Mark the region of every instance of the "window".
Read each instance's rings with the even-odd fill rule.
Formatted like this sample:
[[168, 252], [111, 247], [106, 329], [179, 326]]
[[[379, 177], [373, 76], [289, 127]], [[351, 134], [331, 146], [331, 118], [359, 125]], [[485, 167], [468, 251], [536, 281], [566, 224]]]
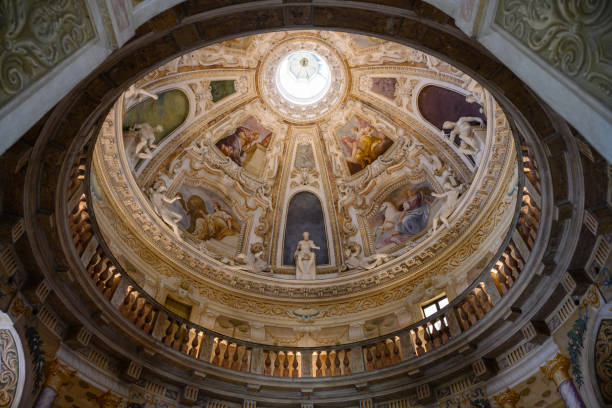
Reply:
[[[446, 296], [443, 296], [426, 304], [421, 307], [424, 317], [428, 317], [434, 314], [450, 303], [449, 302]], [[441, 321], [437, 321], [433, 324], [438, 331], [441, 327]], [[449, 326], [446, 317], [442, 317], [445, 326]], [[431, 327], [428, 327], [430, 333], [433, 331]]]

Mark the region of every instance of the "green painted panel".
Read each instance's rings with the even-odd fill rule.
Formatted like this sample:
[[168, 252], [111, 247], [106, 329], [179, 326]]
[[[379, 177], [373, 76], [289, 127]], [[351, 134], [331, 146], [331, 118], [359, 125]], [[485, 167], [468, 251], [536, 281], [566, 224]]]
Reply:
[[163, 130], [156, 134], [156, 145], [186, 120], [189, 110], [189, 103], [185, 94], [179, 90], [169, 90], [158, 95], [158, 99], [149, 98], [130, 108], [123, 118], [123, 127], [125, 131], [136, 124], [143, 123], [147, 123], [154, 127], [161, 124]]
[[235, 80], [219, 80], [217, 81], [211, 81], [210, 85], [212, 97], [212, 101], [216, 102], [236, 92], [235, 89]]

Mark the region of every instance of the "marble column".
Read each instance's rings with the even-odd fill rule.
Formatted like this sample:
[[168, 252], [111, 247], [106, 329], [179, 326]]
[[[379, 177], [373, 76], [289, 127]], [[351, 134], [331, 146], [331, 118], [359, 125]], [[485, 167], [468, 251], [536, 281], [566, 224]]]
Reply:
[[505, 391], [493, 397], [500, 408], [516, 408], [520, 398], [520, 395], [516, 392], [508, 388]]
[[56, 359], [46, 363], [44, 367], [45, 382], [34, 405], [34, 408], [51, 408], [61, 388], [62, 387], [69, 384], [72, 379], [76, 374], [76, 371], [70, 370]]
[[569, 374], [570, 360], [565, 356], [559, 353], [557, 353], [554, 359], [548, 361], [545, 365], [540, 367], [540, 369], [546, 376], [550, 380], [554, 382], [567, 408], [586, 408], [584, 403], [575, 387], [573, 382]]
[[103, 394], [99, 396], [96, 400], [97, 403], [100, 408], [117, 408], [121, 404], [122, 398], [114, 394], [110, 391], [108, 391]]

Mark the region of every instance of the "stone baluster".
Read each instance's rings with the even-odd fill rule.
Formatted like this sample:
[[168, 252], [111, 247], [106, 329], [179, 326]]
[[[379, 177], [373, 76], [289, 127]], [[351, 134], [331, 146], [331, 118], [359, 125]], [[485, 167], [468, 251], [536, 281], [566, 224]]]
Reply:
[[500, 408], [516, 408], [518, 403], [520, 399], [520, 394], [508, 388], [505, 391], [495, 396], [494, 395], [494, 399]]
[[45, 363], [44, 369], [45, 381], [43, 386], [34, 405], [34, 408], [51, 408], [61, 388], [69, 384], [76, 374], [76, 370], [71, 370], [56, 359]]
[[548, 361], [545, 365], [540, 367], [540, 369], [546, 376], [549, 380], [553, 381], [567, 408], [585, 408], [585, 405], [576, 389], [568, 371], [571, 363], [567, 357], [559, 353], [557, 353], [554, 359]]
[[362, 372], [365, 370], [363, 353], [361, 347], [358, 346], [351, 348], [350, 355], [350, 364], [351, 372], [355, 373]]

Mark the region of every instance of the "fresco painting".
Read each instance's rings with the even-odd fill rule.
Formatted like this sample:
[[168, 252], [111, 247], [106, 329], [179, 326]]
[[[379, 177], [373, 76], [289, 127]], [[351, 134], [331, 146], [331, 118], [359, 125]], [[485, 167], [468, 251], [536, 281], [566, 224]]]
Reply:
[[349, 171], [351, 175], [355, 174], [364, 169], [381, 155], [385, 153], [392, 144], [392, 140], [375, 128], [366, 120], [355, 114], [344, 126], [337, 130], [337, 136], [341, 144]]
[[177, 190], [177, 194], [180, 198], [173, 204], [173, 210], [182, 215], [182, 220], [178, 223], [180, 228], [185, 232], [185, 236], [196, 242], [208, 242], [207, 247], [214, 249], [223, 254], [232, 254], [238, 249], [240, 232], [242, 225], [235, 213], [218, 194], [203, 188], [190, 186], [183, 184]]
[[271, 131], [265, 128], [254, 117], [249, 117], [242, 123], [235, 128], [233, 132], [217, 141], [216, 145], [223, 154], [228, 157], [235, 163], [255, 175], [260, 175], [265, 166], [267, 150], [273, 135]]
[[236, 92], [235, 87], [235, 80], [216, 80], [210, 82], [211, 93], [212, 97], [212, 101], [215, 103], [232, 94]]
[[386, 97], [392, 100], [395, 98], [395, 93], [397, 85], [397, 79], [395, 78], [385, 77], [387, 78], [372, 78], [371, 91]]
[[374, 246], [376, 250], [398, 245], [414, 239], [422, 233], [430, 228], [434, 217], [440, 206], [440, 200], [436, 200], [431, 194], [433, 190], [427, 182], [414, 185], [408, 185], [395, 189], [384, 198], [375, 213], [367, 220], [370, 231], [374, 234], [375, 240]]
[[171, 90], [158, 94], [158, 99], [149, 98], [131, 107], [124, 116], [123, 121], [123, 126], [124, 132], [129, 130], [138, 124], [147, 123], [152, 127], [161, 126], [161, 131], [155, 133], [155, 143], [158, 144], [167, 136], [185, 121], [189, 112], [189, 104], [187, 96], [181, 90]]

